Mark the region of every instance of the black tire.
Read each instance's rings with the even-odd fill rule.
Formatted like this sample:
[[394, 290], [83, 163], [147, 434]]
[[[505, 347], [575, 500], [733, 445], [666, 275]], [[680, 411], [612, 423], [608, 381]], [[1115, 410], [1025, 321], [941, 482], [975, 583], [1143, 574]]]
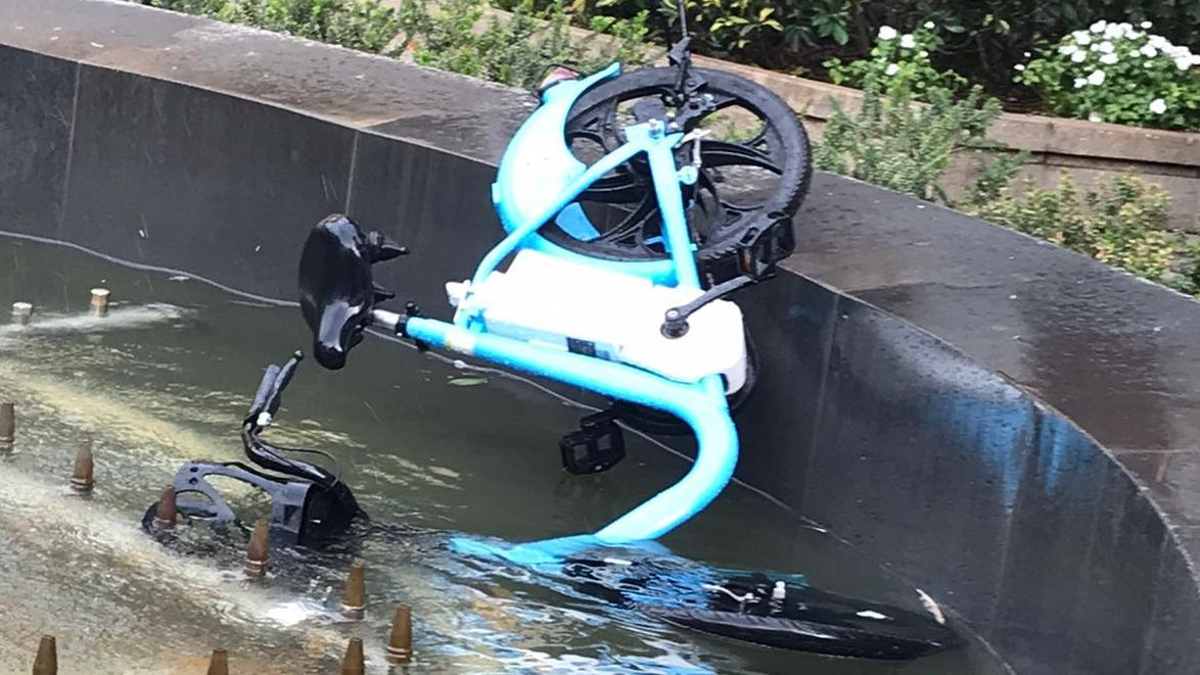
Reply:
[[[775, 231], [777, 244], [768, 255], [776, 259], [789, 255], [794, 244], [791, 222], [807, 193], [812, 171], [810, 149], [806, 132], [794, 112], [776, 94], [758, 84], [726, 72], [696, 68], [691, 70], [705, 81], [699, 93], [715, 96], [716, 112], [735, 106], [748, 110], [764, 122], [761, 132], [747, 143], [701, 141], [702, 175], [696, 190], [711, 189], [715, 195], [720, 180], [712, 173], [723, 166], [740, 166], [729, 160], [739, 153], [754, 155], [747, 165], [779, 176], [776, 186], [758, 207], [736, 209], [740, 214], [720, 207], [721, 218], [702, 233], [693, 224], [693, 236], [698, 246], [697, 259], [703, 268], [720, 267], [767, 232]], [[568, 145], [582, 138], [602, 145], [606, 151], [623, 141], [614, 127], [617, 104], [635, 99], [668, 98], [674, 90], [678, 70], [671, 68], [650, 68], [626, 73], [600, 84], [582, 95], [569, 112], [566, 130]], [[578, 239], [551, 224], [541, 231], [544, 237], [568, 250], [609, 260], [642, 261], [668, 257], [664, 251], [637, 240], [609, 240], [604, 230], [599, 238], [589, 241]], [[615, 202], [612, 198], [602, 198], [604, 187], [599, 182], [581, 196], [581, 201]], [[623, 188], [632, 194], [633, 168], [628, 175], [607, 177], [601, 181], [627, 181]]]

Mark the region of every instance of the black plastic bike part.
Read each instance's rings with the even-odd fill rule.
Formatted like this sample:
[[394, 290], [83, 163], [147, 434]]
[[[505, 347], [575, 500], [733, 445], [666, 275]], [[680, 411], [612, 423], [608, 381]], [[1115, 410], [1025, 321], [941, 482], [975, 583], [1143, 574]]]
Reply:
[[753, 277], [746, 276], [738, 276], [710, 288], [691, 302], [681, 306], [669, 308], [664, 315], [664, 322], [659, 330], [666, 337], [672, 339], [680, 338], [687, 333], [689, 326], [687, 320], [690, 316], [704, 306], [737, 290], [756, 281]]
[[606, 410], [582, 418], [579, 430], [565, 435], [559, 442], [564, 469], [569, 473], [577, 475], [600, 473], [613, 467], [625, 457], [625, 445], [622, 429], [614, 423], [614, 415]]
[[677, 14], [680, 24], [680, 40], [674, 44], [667, 54], [669, 64], [677, 69], [676, 92], [676, 103], [682, 107], [686, 104], [690, 94], [695, 93], [703, 82], [698, 78], [691, 77], [690, 71], [691, 63], [690, 36], [688, 32], [685, 0], [677, 0], [676, 7]]
[[[270, 475], [238, 462], [217, 463], [202, 461], [193, 461], [184, 465], [176, 475], [173, 483], [177, 496], [177, 511], [186, 519], [203, 521], [211, 527], [221, 529], [240, 521], [238, 516], [220, 492], [208, 479], [214, 475], [246, 483], [266, 493], [271, 501], [270, 527], [272, 540], [283, 545], [312, 545], [335, 535], [340, 529], [337, 522], [330, 522], [320, 516], [324, 513], [331, 511], [327, 495], [320, 490], [314, 490], [313, 484]], [[158, 506], [157, 501], [148, 508], [143, 518], [143, 526], [150, 529]]]
[[[580, 160], [587, 164], [624, 143], [624, 125], [651, 115], [662, 118], [670, 129], [691, 133], [713, 115], [726, 111], [752, 118], [759, 128], [751, 139], [703, 137], [682, 143], [677, 150], [677, 164], [692, 164], [697, 154], [701, 163], [695, 185], [682, 185], [702, 279], [708, 287], [741, 275], [762, 279], [772, 275], [776, 263], [795, 249], [792, 221], [807, 192], [812, 170], [807, 136], [795, 113], [770, 90], [730, 73], [698, 68], [688, 69], [699, 85], [681, 109], [677, 93], [679, 67], [634, 70], [599, 84], [583, 94], [570, 110], [565, 131], [567, 142]], [[599, 234], [591, 240], [578, 239], [552, 222], [540, 229], [543, 236], [565, 249], [608, 260], [661, 260], [668, 255], [662, 243], [661, 218], [646, 159], [639, 155], [590, 186], [578, 199]]]
[[[242, 424], [241, 435], [245, 454], [258, 468], [239, 462], [191, 461], [178, 470], [173, 483], [177, 494], [178, 512], [186, 518], [201, 520], [218, 529], [239, 521], [235, 511], [208, 478], [218, 476], [244, 482], [266, 493], [271, 501], [270, 527], [273, 541], [285, 545], [316, 546], [345, 532], [357, 517], [364, 515], [350, 489], [333, 472], [312, 463], [283, 456], [283, 450], [262, 440], [260, 434], [278, 411], [284, 391], [289, 384], [303, 355], [297, 351], [282, 367], [270, 365], [266, 370]], [[151, 529], [157, 503], [150, 506], [143, 519], [143, 526]], [[295, 452], [323, 453], [314, 450], [286, 449]]]
[[674, 570], [642, 562], [574, 559], [563, 570], [579, 590], [617, 605], [627, 607], [672, 624], [731, 639], [791, 650], [847, 657], [888, 660], [910, 660], [962, 645], [965, 641], [950, 627], [933, 615], [829, 593], [786, 578], [773, 579], [762, 573], [709, 570], [722, 576], [698, 575], [695, 570]]
[[681, 40], [674, 44], [667, 54], [669, 64], [677, 70], [674, 95], [674, 102], [681, 112], [672, 120], [676, 125], [675, 129], [690, 129], [692, 120], [698, 117], [702, 108], [707, 106], [710, 113], [712, 100], [696, 96], [706, 83], [704, 78], [693, 72], [690, 48], [691, 38], [685, 35]]
[[301, 256], [299, 270], [300, 302], [303, 316], [313, 334], [315, 359], [324, 367], [335, 370], [344, 366], [348, 352], [362, 340], [362, 332], [370, 322], [375, 303], [393, 297], [392, 293], [375, 285], [372, 274], [372, 265], [408, 253], [407, 249], [392, 242], [377, 232], [365, 233], [350, 219], [340, 214], [333, 214], [324, 219], [310, 231]]
[[669, 623], [724, 637], [773, 647], [838, 656], [884, 660], [911, 660], [964, 644], [962, 638], [932, 616], [881, 604], [865, 602], [805, 587], [785, 584], [779, 588], [763, 574], [725, 580], [717, 590], [711, 590], [708, 606], [703, 608], [647, 607], [644, 612]]

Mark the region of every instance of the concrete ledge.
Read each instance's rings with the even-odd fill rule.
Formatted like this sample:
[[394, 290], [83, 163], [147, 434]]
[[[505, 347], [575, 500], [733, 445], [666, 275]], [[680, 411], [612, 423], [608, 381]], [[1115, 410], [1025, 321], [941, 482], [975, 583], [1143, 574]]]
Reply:
[[[739, 476], [839, 534], [958, 613], [1021, 674], [1155, 675], [1200, 671], [1200, 600], [1193, 561], [1200, 550], [1200, 345], [1200, 304], [1041, 241], [871, 186], [819, 173], [797, 223], [801, 249], [778, 278], [740, 296], [766, 366], [760, 386], [738, 417], [745, 449]], [[121, 3], [77, 0], [0, 0], [0, 228], [68, 240], [128, 260], [184, 269], [259, 295], [293, 298], [295, 256], [310, 225], [338, 209], [412, 247], [418, 254], [383, 269], [381, 282], [430, 309], [445, 307], [441, 280], [464, 277], [501, 234], [487, 192], [500, 151], [529, 108], [524, 94], [398, 63]], [[137, 50], [138, 59], [103, 55], [115, 45]]]

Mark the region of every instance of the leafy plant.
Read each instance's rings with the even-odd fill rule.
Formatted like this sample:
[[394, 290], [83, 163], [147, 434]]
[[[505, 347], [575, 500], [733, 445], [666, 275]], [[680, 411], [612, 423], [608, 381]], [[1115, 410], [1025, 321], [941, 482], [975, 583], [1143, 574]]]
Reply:
[[[1133, 23], [1152, 20], [1166, 38], [1177, 44], [1200, 45], [1200, 0], [1139, 0], [1133, 3], [1116, 3], [1111, 0], [1064, 0], [1031, 4], [1028, 0], [890, 0], [886, 3], [857, 0], [688, 0], [688, 28], [697, 36], [698, 46], [710, 53], [789, 72], [811, 70], [835, 53], [845, 59], [866, 58], [873, 48], [874, 37], [883, 26], [915, 26], [931, 21], [942, 29], [944, 41], [930, 56], [939, 69], [949, 69], [1008, 93], [1011, 88], [1011, 65], [1027, 60], [1029, 54], [1049, 36], [1058, 36], [1108, 16]], [[677, 40], [675, 0], [571, 0], [570, 11], [584, 17], [603, 15], [627, 18], [649, 9], [653, 37], [662, 44]], [[495, 0], [502, 8], [523, 0]], [[564, 0], [538, 0], [540, 8]]]
[[[394, 54], [408, 50], [420, 64], [518, 86], [532, 86], [550, 63], [562, 63], [590, 71], [616, 60], [633, 66], [645, 62], [646, 11], [627, 19], [596, 16], [586, 22], [593, 34], [578, 38], [570, 32], [571, 18], [560, 1], [549, 3], [544, 10], [537, 9], [534, 0], [518, 0], [510, 16], [489, 15], [489, 0], [404, 0], [397, 9], [385, 6], [377, 0], [139, 0], [145, 4], [286, 33], [369, 52]], [[392, 49], [394, 40], [400, 47]]]
[[399, 21], [395, 10], [379, 4], [377, 0], [140, 0], [145, 4], [188, 13], [205, 15], [227, 22], [244, 24], [295, 35], [359, 50], [378, 53], [384, 50], [397, 33]]
[[552, 4], [547, 10], [538, 10], [532, 0], [523, 0], [508, 17], [492, 15], [481, 32], [475, 29], [490, 8], [487, 0], [446, 0], [435, 7], [426, 0], [405, 0], [399, 9], [403, 49], [412, 51], [416, 63], [516, 86], [533, 86], [549, 64], [560, 63], [591, 71], [616, 60], [635, 65], [644, 60], [645, 16], [628, 20], [594, 19], [590, 27], [607, 31], [612, 40], [605, 42], [598, 39], [599, 33], [576, 39], [570, 31], [572, 21], [561, 3]]
[[[1177, 257], [1190, 255], [1178, 238], [1164, 231], [1169, 219], [1170, 198], [1160, 186], [1131, 175], [1120, 175], [1100, 185], [1098, 190], [1087, 192], [1081, 197], [1070, 174], [1063, 171], [1058, 188], [1050, 190], [1030, 188], [1020, 196], [1009, 188], [1004, 189], [999, 199], [974, 205], [973, 214], [1049, 241], [1151, 280], [1170, 284], [1193, 293], [1200, 289], [1187, 289], [1188, 284], [1197, 281], [1172, 272], [1172, 265]], [[1196, 256], [1200, 251], [1193, 247], [1191, 255]], [[1191, 264], [1195, 266], [1200, 257], [1194, 257]]]
[[1184, 293], [1200, 296], [1200, 242], [1193, 242], [1183, 245], [1182, 251], [1177, 257], [1177, 270], [1166, 280], [1169, 285]]
[[1066, 35], [1027, 64], [1018, 64], [1016, 80], [1029, 85], [1038, 91], [1050, 111], [1063, 116], [1124, 124], [1172, 129], [1200, 129], [1200, 55], [1195, 55], [1186, 47], [1173, 45], [1166, 38], [1147, 32], [1153, 26], [1147, 21], [1136, 28], [1130, 24], [1099, 21], [1088, 28]]
[[[703, 26], [703, 38], [720, 51], [745, 49], [748, 44], [765, 39], [780, 38], [785, 46], [793, 50], [812, 45], [822, 38], [831, 40], [838, 44], [845, 44], [850, 37], [847, 31], [849, 3], [842, 0], [822, 0], [810, 3], [782, 3], [763, 0], [688, 0], [688, 13], [698, 25]], [[664, 0], [662, 10], [672, 23], [676, 20], [677, 14], [674, 0]]]
[[[851, 7], [856, 0], [808, 0], [804, 2], [769, 0], [686, 0], [688, 28], [696, 46], [709, 53], [784, 68], [794, 65], [788, 56], [823, 42], [844, 46], [851, 38], [849, 31]], [[568, 4], [571, 12], [584, 17], [606, 16], [633, 18], [645, 11], [652, 24], [653, 35], [659, 42], [669, 44], [678, 39], [678, 0], [575, 0]], [[510, 10], [525, 0], [494, 0], [498, 7]], [[548, 8], [562, 0], [537, 0], [536, 7]]]
[[[987, 141], [987, 130], [1001, 115], [1000, 102], [984, 96], [979, 86], [971, 88], [962, 99], [956, 99], [951, 89], [937, 83], [951, 79], [935, 72], [930, 74], [924, 65], [893, 61], [886, 65], [873, 59], [866, 67], [854, 69], [861, 74], [864, 93], [861, 110], [856, 114], [848, 113], [835, 99], [834, 112], [824, 128], [822, 140], [814, 145], [813, 157], [816, 167], [849, 176], [929, 200], [950, 201], [937, 183], [956, 153], [983, 148], [999, 149], [997, 144]], [[991, 183], [1006, 182], [1024, 156], [986, 158], [980, 153], [980, 175], [986, 183], [977, 185], [976, 192], [998, 191]], [[920, 58], [916, 49], [904, 47], [908, 55]], [[927, 103], [917, 102], [918, 90]]]

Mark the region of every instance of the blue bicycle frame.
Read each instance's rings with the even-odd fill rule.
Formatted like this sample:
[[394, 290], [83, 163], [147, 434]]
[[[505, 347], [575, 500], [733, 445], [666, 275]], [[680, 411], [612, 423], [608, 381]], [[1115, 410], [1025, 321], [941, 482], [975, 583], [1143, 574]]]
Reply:
[[[584, 265], [592, 265], [646, 278], [658, 284], [702, 290], [686, 221], [681, 184], [695, 181], [695, 167], [677, 167], [673, 149], [685, 139], [682, 133], [668, 133], [658, 121], [626, 127], [627, 142], [588, 167], [577, 161], [567, 148], [563, 130], [570, 107], [588, 88], [621, 72], [618, 64], [582, 80], [561, 82], [544, 93], [543, 102], [514, 137], [500, 165], [492, 196], [508, 235], [482, 259], [473, 276], [472, 287], [481, 283], [509, 256], [527, 247]], [[671, 413], [691, 426], [699, 446], [694, 466], [681, 480], [594, 533], [529, 543], [502, 549], [460, 536], [454, 541], [459, 550], [500, 556], [513, 561], [528, 564], [559, 561], [577, 551], [598, 545], [618, 545], [656, 539], [676, 528], [711, 503], [731, 480], [738, 454], [737, 432], [729, 413], [722, 378], [714, 373], [695, 383], [678, 382], [632, 366], [566, 351], [555, 351], [487, 331], [484, 321], [470, 310], [460, 309], [452, 323], [421, 317], [408, 317], [404, 331], [412, 339], [590, 390], [603, 395]], [[612, 261], [596, 259], [565, 250], [537, 234], [539, 229], [557, 217], [559, 226], [584, 239], [596, 234], [574, 200], [598, 179], [640, 153], [646, 154], [663, 223], [664, 247], [670, 257], [651, 261]]]

